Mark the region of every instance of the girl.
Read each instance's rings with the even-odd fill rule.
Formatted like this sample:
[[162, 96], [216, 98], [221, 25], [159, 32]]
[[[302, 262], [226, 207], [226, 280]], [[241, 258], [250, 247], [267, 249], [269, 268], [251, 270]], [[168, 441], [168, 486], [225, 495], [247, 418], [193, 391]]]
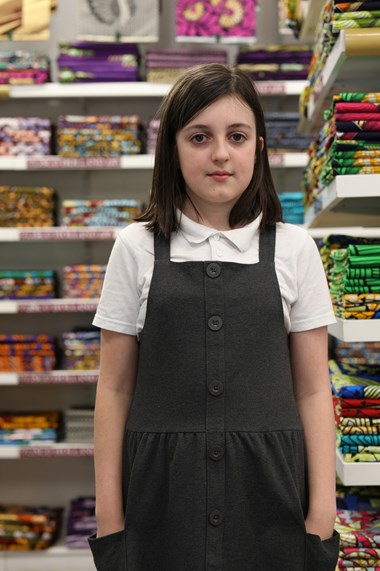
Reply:
[[264, 115], [255, 89], [248, 75], [223, 65], [211, 64], [193, 68], [178, 80], [162, 104], [150, 203], [143, 217], [120, 233], [111, 255], [100, 303], [94, 323], [102, 329], [101, 362], [95, 412], [95, 462], [98, 534], [89, 540], [98, 571], [334, 571], [338, 553], [338, 536], [333, 530], [335, 515], [335, 454], [334, 427], [327, 361], [327, 324], [334, 322], [325, 276], [315, 243], [305, 230], [281, 222], [281, 209], [271, 177], [265, 141]]

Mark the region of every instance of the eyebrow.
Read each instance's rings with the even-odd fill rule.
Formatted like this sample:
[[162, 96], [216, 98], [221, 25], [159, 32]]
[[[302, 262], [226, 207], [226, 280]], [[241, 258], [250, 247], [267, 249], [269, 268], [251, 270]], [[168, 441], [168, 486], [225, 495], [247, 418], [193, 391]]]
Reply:
[[[250, 130], [252, 130], [252, 126], [249, 125], [244, 123], [233, 123], [235, 124], [231, 124], [226, 128], [231, 129], [235, 129], [242, 128]], [[185, 127], [184, 128], [185, 131], [195, 129], [210, 129], [210, 126], [205, 124], [192, 124], [194, 125], [189, 125]]]

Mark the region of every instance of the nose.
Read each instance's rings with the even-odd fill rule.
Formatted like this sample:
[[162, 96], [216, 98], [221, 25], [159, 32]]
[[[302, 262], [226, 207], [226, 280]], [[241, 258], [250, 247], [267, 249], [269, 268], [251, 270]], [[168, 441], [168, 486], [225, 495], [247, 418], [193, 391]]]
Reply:
[[212, 160], [215, 162], [226, 162], [229, 158], [228, 142], [223, 138], [216, 138], [214, 141], [212, 149]]

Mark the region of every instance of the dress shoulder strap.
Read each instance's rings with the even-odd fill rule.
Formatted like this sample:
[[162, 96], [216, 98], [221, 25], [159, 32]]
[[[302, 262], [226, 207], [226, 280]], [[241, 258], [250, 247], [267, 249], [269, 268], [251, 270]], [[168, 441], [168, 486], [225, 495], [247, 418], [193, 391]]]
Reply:
[[154, 231], [154, 251], [155, 261], [159, 260], [164, 261], [170, 261], [170, 239], [165, 238], [164, 234]]
[[271, 225], [267, 225], [261, 229], [260, 233], [259, 244], [259, 259], [260, 263], [274, 263], [275, 253], [276, 231], [276, 224]]

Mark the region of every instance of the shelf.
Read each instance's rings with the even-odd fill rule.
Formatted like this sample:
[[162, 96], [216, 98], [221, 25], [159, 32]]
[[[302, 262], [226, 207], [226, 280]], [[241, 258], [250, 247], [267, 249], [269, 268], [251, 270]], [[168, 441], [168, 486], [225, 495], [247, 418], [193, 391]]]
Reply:
[[49, 83], [38, 85], [18, 85], [2, 86], [3, 97], [7, 97], [13, 99], [46, 99], [57, 98], [61, 99], [68, 98], [106, 98], [129, 97], [133, 98], [164, 97], [168, 92], [171, 86], [170, 84], [153, 83], [143, 82], [104, 82], [100, 83], [75, 83], [71, 84], [55, 83]]
[[0, 169], [5, 170], [19, 170], [23, 171], [28, 170], [88, 170], [97, 169], [110, 170], [133, 169], [137, 170], [144, 169], [152, 169], [154, 165], [154, 155], [132, 155], [116, 157], [88, 157], [74, 158], [51, 155], [49, 156], [34, 156], [30, 157], [24, 156], [11, 157], [13, 156], [0, 157]]
[[98, 299], [79, 299], [64, 298], [60, 299], [32, 300], [0, 300], [0, 314], [15, 314], [30, 313], [34, 314], [39, 313], [74, 313], [95, 312], [98, 304]]
[[309, 101], [307, 112], [307, 119], [302, 126], [302, 131], [307, 132], [317, 131], [323, 123], [323, 109], [330, 106], [332, 94], [344, 91], [379, 91], [379, 85], [380, 28], [368, 28], [366, 29], [350, 29], [341, 31], [333, 48], [327, 59], [325, 66], [316, 83], [315, 89]]
[[299, 96], [303, 91], [307, 84], [306, 80], [294, 80], [290, 81], [256, 81], [255, 84], [260, 95], [265, 96], [274, 96], [278, 95], [289, 96]]
[[380, 340], [380, 319], [354, 320], [344, 320], [337, 318], [337, 323], [329, 325], [328, 330], [331, 335], [343, 341], [350, 342], [372, 342]]
[[302, 24], [299, 37], [299, 40], [304, 41], [313, 41], [315, 32], [316, 26], [320, 18], [321, 11], [325, 3], [325, 0], [309, 0], [307, 3], [307, 11]]
[[357, 237], [374, 238], [380, 238], [380, 227], [347, 226], [348, 227], [325, 227], [305, 228], [314, 239], [321, 239], [330, 235], [338, 234], [343, 235], [348, 235]]
[[81, 384], [96, 383], [98, 376], [98, 370], [55, 370], [53, 371], [39, 373], [35, 372], [14, 372], [0, 373], [0, 387], [8, 385], [41, 384], [55, 384], [59, 385], [66, 384]]
[[39, 551], [13, 551], [2, 551], [0, 554], [0, 571], [38, 571], [53, 571], [66, 571], [69, 569], [76, 571], [94, 571], [94, 564], [91, 552], [89, 548], [77, 549], [70, 549], [62, 545], [57, 545], [48, 549]]
[[338, 449], [336, 452], [336, 469], [339, 477], [345, 486], [365, 486], [380, 485], [380, 462], [344, 462], [341, 454]]
[[[104, 157], [72, 158], [56, 156], [52, 156], [14, 157], [10, 156], [4, 157], [0, 157], [0, 169], [11, 171], [15, 170], [19, 171], [36, 170], [90, 170], [94, 169], [111, 170], [128, 170], [153, 169], [154, 163], [154, 155], [135, 155], [116, 157]], [[275, 153], [271, 152], [269, 157], [271, 166], [280, 168], [303, 167], [307, 165], [308, 158], [307, 153], [290, 152], [288, 153]]]
[[[102, 83], [77, 83], [72, 84], [50, 83], [39, 85], [2, 85], [0, 94], [3, 99], [7, 98], [12, 99], [55, 99], [78, 98], [90, 98], [94, 99], [109, 98], [157, 98], [161, 98], [166, 96], [173, 84], [167, 84], [143, 82], [104, 82]], [[257, 81], [256, 85], [260, 93], [265, 96], [278, 95], [299, 95], [306, 85], [306, 81], [293, 80], [291, 81]]]
[[61, 443], [24, 446], [0, 445], [0, 459], [13, 459], [37, 457], [84, 457], [93, 456], [93, 445], [89, 444], [76, 444], [66, 443]]
[[309, 207], [305, 213], [305, 224], [307, 228], [322, 225], [327, 227], [332, 226], [336, 227], [340, 225], [340, 221], [345, 226], [351, 225], [355, 226], [363, 224], [374, 227], [378, 226], [380, 222], [380, 210], [379, 206], [380, 188], [380, 174], [369, 174], [367, 175], [341, 175], [336, 177], [331, 184], [322, 191], [319, 198]]
[[31, 228], [23, 227], [15, 228], [0, 228], [0, 242], [13, 242], [36, 241], [86, 241], [114, 240], [121, 229], [120, 227], [53, 227]]
[[307, 166], [309, 158], [307, 153], [295, 152], [281, 153], [269, 152], [269, 163], [272, 168], [304, 168]]

